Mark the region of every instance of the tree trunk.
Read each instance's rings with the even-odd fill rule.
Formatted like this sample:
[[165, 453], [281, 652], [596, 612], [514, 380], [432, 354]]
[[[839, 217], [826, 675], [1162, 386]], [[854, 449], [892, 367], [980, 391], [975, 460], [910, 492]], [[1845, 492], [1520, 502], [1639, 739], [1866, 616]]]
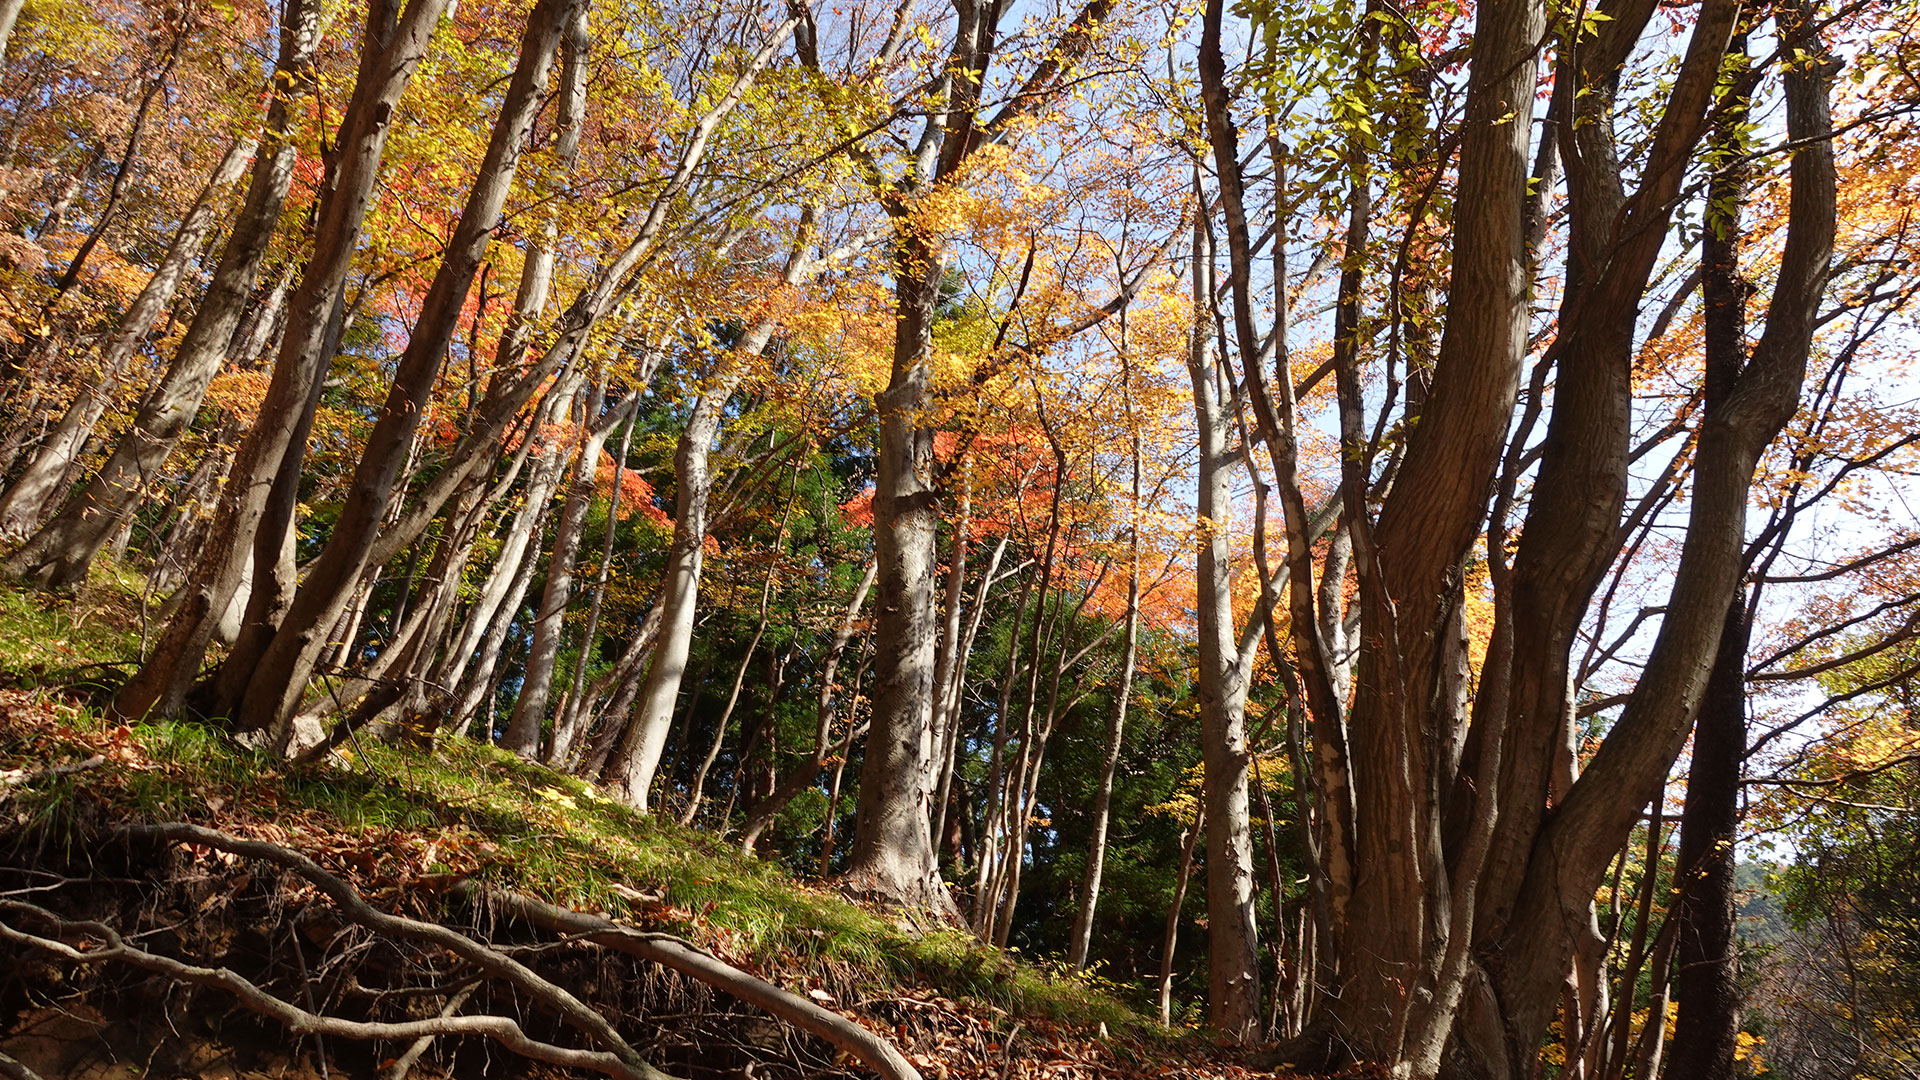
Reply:
[[984, 833], [976, 863], [976, 882], [971, 902], [970, 921], [975, 934], [983, 940], [991, 940], [996, 908], [997, 877], [1002, 858], [1000, 849], [1007, 844], [1007, 747], [1010, 736], [1011, 704], [1020, 667], [1021, 628], [1036, 585], [1034, 577], [1027, 577], [1021, 584], [1010, 625], [1008, 654], [993, 715], [994, 733], [984, 790], [983, 825]]
[[77, 283], [85, 263], [102, 239], [126, 192], [136, 168], [153, 105], [160, 98], [185, 46], [191, 21], [182, 17], [159, 70], [141, 97], [131, 124], [126, 148], [120, 160], [104, 203], [92, 226], [56, 283], [53, 300], [48, 304], [48, 311]]
[[8, 42], [24, 4], [24, 0], [0, 0], [0, 68], [4, 67]]
[[929, 422], [931, 329], [944, 261], [930, 243], [909, 234], [895, 241], [895, 341], [890, 385], [876, 397], [879, 425], [873, 535], [877, 570], [873, 719], [867, 741], [847, 880], [856, 890], [945, 915], [955, 911], [940, 878], [931, 832], [929, 770], [933, 674], [937, 628], [935, 593], [937, 493], [932, 485], [933, 432]]
[[[1669, 1066], [1670, 1075], [1713, 1080], [1731, 1080], [1741, 1007], [1735, 934], [1734, 876], [1742, 771], [1747, 751], [1745, 676], [1749, 631], [1746, 612], [1758, 602], [1758, 585], [1752, 605], [1740, 591], [1732, 597], [1696, 723], [1676, 865], [1678, 900], [1669, 917], [1677, 920], [1675, 992], [1679, 1010]], [[1741, 276], [1739, 262], [1742, 205], [1746, 196], [1745, 141], [1739, 133], [1751, 110], [1747, 93], [1735, 91], [1710, 141], [1727, 162], [1709, 181], [1707, 218], [1702, 240], [1703, 335], [1710, 407], [1721, 405], [1744, 363], [1747, 333], [1746, 305], [1752, 286]], [[1743, 73], [1748, 65], [1744, 22], [1727, 50]]]
[[1552, 1005], [1538, 999], [1566, 970], [1565, 921], [1586, 910], [1610, 860], [1637, 820], [1639, 808], [1655, 797], [1686, 738], [1713, 665], [1728, 605], [1736, 593], [1744, 562], [1745, 522], [1755, 464], [1796, 408], [1835, 236], [1834, 174], [1827, 98], [1831, 70], [1806, 12], [1793, 12], [1784, 33], [1811, 57], [1786, 69], [1787, 136], [1797, 145], [1791, 162], [1787, 233], [1763, 332], [1739, 369], [1709, 353], [1709, 397], [1696, 450], [1689, 525], [1663, 620], [1638, 683], [1617, 722], [1534, 843], [1527, 877], [1500, 947], [1508, 966], [1501, 976], [1517, 1053], [1546, 1029]]
[[514, 709], [501, 742], [502, 747], [528, 758], [539, 758], [541, 734], [558, 657], [565, 633], [565, 616], [573, 596], [573, 573], [594, 493], [598, 459], [610, 429], [600, 415], [604, 401], [605, 379], [602, 375], [588, 395], [579, 422], [580, 439], [571, 482], [557, 522], [540, 603], [533, 626], [533, 638]]
[[872, 588], [877, 568], [871, 562], [846, 607], [843, 617], [822, 663], [817, 704], [815, 746], [810, 758], [777, 784], [767, 798], [761, 800], [748, 812], [742, 831], [742, 849], [751, 855], [761, 836], [791, 800], [816, 782], [830, 755], [834, 753], [844, 755], [853, 738], [851, 720], [848, 734], [835, 749], [831, 742], [831, 730], [838, 714], [839, 690], [834, 681], [845, 652], [853, 636], [856, 620]]
[[[368, 562], [420, 424], [431, 405], [431, 395], [467, 296], [496, 228], [563, 35], [578, 0], [541, 0], [529, 15], [517, 62], [492, 130], [487, 149], [448, 248], [427, 291], [385, 403], [366, 444], [327, 546], [315, 561], [270, 644], [256, 657], [236, 653], [229, 661], [251, 669], [244, 696], [237, 702], [241, 725], [273, 730], [275, 746], [285, 753], [293, 717], [324, 644], [324, 631], [336, 622]], [[444, 0], [412, 0], [435, 7], [435, 22]]]
[[622, 478], [635, 424], [623, 421], [621, 439], [611, 475], [611, 490], [600, 558], [587, 619], [581, 635], [582, 647], [574, 669], [568, 707], [556, 717], [553, 744], [547, 763], [558, 769], [566, 770], [572, 761], [583, 717], [591, 715], [587, 695], [586, 675], [592, 655], [597, 651], [599, 628], [618, 530]]
[[957, 23], [941, 85], [947, 108], [929, 117], [906, 176], [877, 193], [893, 223], [894, 345], [888, 385], [875, 399], [879, 420], [873, 530], [877, 568], [874, 713], [863, 765], [848, 883], [858, 890], [950, 916], [957, 912], [941, 881], [931, 830], [933, 676], [938, 628], [936, 592], [938, 493], [934, 480], [931, 368], [932, 326], [947, 259], [940, 236], [911, 219], [913, 198], [962, 170], [975, 150], [996, 141], [1059, 96], [1115, 5], [1111, 0], [1090, 0], [1059, 33], [1012, 100], [984, 123], [978, 115], [982, 74], [992, 65], [1000, 8], [956, 0]]
[[[1124, 741], [1125, 724], [1137, 658], [1140, 597], [1140, 518], [1142, 510], [1141, 438], [1136, 425], [1129, 370], [1126, 390], [1127, 418], [1131, 429], [1132, 477], [1128, 599], [1124, 616], [1123, 653], [1107, 734], [1101, 774], [1094, 801], [1086, 871], [1082, 880], [1075, 920], [1069, 937], [1068, 965], [1077, 971], [1086, 969], [1106, 852], [1115, 776]], [[1125, 322], [1121, 323], [1124, 350]], [[1276, 926], [1276, 932], [1283, 932], [1284, 926]]]
[[1163, 937], [1161, 963], [1158, 980], [1158, 1005], [1160, 1022], [1163, 1027], [1171, 1026], [1172, 1014], [1171, 994], [1179, 924], [1184, 904], [1197, 844], [1202, 835], [1203, 811], [1196, 813], [1196, 820], [1182, 831], [1180, 864], [1175, 878], [1174, 891], [1167, 910]]
[[1204, 827], [1208, 837], [1206, 866], [1208, 925], [1209, 1025], [1238, 1041], [1250, 1041], [1258, 1036], [1260, 1015], [1259, 961], [1244, 711], [1248, 686], [1248, 658], [1239, 647], [1233, 624], [1230, 525], [1232, 511], [1230, 429], [1219, 384], [1222, 375], [1213, 353], [1213, 252], [1205, 219], [1195, 221], [1194, 276], [1194, 314], [1189, 361], [1198, 436], [1197, 514], [1200, 521], [1197, 556], [1198, 701], [1203, 733]]
[[[716, 722], [713, 740], [689, 787], [687, 804], [677, 819], [682, 827], [691, 826], [704, 798], [705, 782], [720, 751], [728, 725], [740, 699], [749, 666], [769, 624], [771, 597], [793, 508], [791, 495], [786, 502], [760, 594], [755, 629], [743, 651], [740, 664], [730, 690], [728, 700]], [[784, 675], [769, 679], [773, 696], [768, 706], [769, 725], [784, 683]], [[731, 802], [739, 797], [738, 772], [729, 800], [729, 810], [720, 817], [720, 829], [724, 834], [726, 821], [731, 817]], [[739, 760], [739, 768], [744, 768], [747, 752], [744, 745]], [[785, 672], [785, 659], [778, 662], [778, 671]], [[777, 760], [777, 753], [769, 753], [770, 760]]]
[[[465, 735], [483, 705], [487, 707], [482, 742], [493, 742], [492, 692], [504, 642], [511, 627], [517, 618], [539, 562], [536, 552], [528, 551], [521, 556], [518, 567], [513, 573], [476, 650], [477, 660], [467, 679], [467, 689], [459, 698], [452, 712], [452, 727], [457, 734]], [[545, 505], [535, 506], [531, 528], [537, 536], [544, 515]]]
[[1742, 1004], [1738, 978], [1734, 876], [1742, 765], [1746, 749], [1746, 597], [1738, 596], [1728, 610], [1726, 626], [1695, 729], [1690, 770], [1676, 866], [1679, 876], [1677, 909], [1669, 917], [1677, 919], [1675, 995], [1680, 1008], [1668, 1066], [1669, 1075], [1704, 1080], [1730, 1080], [1735, 1074], [1734, 1054]]
[[649, 807], [649, 795], [669, 731], [689, 651], [697, 605], [712, 479], [707, 466], [708, 454], [719, 427], [725, 399], [712, 391], [698, 397], [675, 453], [675, 523], [660, 595], [661, 629], [633, 721], [610, 768], [610, 778], [630, 803], [644, 810]]
[[[655, 599], [614, 666], [588, 688], [583, 704], [596, 710], [583, 726], [587, 732], [599, 727], [578, 769], [580, 776], [602, 778], [615, 748], [625, 737], [632, 721], [631, 708], [640, 691], [646, 668], [657, 640], [662, 614], [661, 604]], [[605, 706], [595, 704], [611, 688]]]

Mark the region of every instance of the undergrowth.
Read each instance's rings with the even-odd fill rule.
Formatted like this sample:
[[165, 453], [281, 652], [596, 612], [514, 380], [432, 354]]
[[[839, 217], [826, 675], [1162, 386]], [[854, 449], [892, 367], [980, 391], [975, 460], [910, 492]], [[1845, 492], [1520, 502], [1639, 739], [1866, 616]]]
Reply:
[[139, 659], [143, 628], [158, 618], [143, 590], [146, 582], [141, 574], [102, 556], [88, 582], [77, 589], [43, 594], [0, 585], [0, 681], [15, 686], [55, 685], [83, 689], [119, 682], [114, 673]]

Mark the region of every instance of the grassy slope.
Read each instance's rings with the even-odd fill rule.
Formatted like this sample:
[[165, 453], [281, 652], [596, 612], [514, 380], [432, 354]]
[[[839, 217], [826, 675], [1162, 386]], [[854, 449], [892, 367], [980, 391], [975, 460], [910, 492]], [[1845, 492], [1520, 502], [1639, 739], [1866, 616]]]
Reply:
[[237, 746], [209, 727], [174, 721], [113, 728], [89, 710], [51, 689], [138, 655], [140, 622], [137, 578], [108, 573], [72, 597], [51, 601], [0, 588], [0, 687], [0, 738], [0, 770], [24, 770], [103, 755], [103, 766], [39, 781], [12, 795], [14, 818], [43, 843], [80, 844], [87, 825], [105, 820], [188, 820], [288, 844], [344, 869], [373, 891], [435, 886], [449, 875], [471, 875], [583, 910], [601, 911], [694, 938], [723, 956], [789, 983], [819, 986], [844, 1001], [921, 990], [1005, 1009], [1013, 1015], [1144, 1031], [1141, 1017], [1096, 983], [1025, 964], [952, 929], [920, 933], [696, 833], [605, 799], [592, 786], [486, 746], [453, 739], [436, 753], [374, 743], [322, 767], [293, 769]]

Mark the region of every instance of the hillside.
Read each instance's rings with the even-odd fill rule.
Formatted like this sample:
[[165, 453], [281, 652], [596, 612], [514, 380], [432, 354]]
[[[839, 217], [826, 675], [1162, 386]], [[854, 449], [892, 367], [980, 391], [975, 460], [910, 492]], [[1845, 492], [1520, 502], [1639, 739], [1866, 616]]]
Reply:
[[[629, 809], [579, 780], [465, 739], [363, 743], [318, 765], [287, 768], [201, 723], [108, 724], [84, 703], [85, 680], [110, 670], [138, 636], [122, 583], [105, 581], [50, 609], [8, 593], [0, 649], [9, 688], [0, 691], [0, 873], [6, 874], [5, 1027], [0, 1050], [43, 1077], [392, 1075], [405, 1043], [289, 1038], [284, 1027], [245, 1013], [231, 995], [106, 964], [66, 963], [20, 942], [41, 907], [69, 920], [97, 919], [156, 951], [201, 965], [223, 966], [310, 1009], [365, 1020], [488, 1010], [520, 1015], [528, 1031], [557, 1037], [553, 1020], [491, 985], [437, 970], [430, 953], [345, 921], [337, 905], [287, 868], [203, 846], [174, 846], [129, 836], [128, 827], [179, 822], [305, 854], [381, 910], [443, 924], [512, 952], [607, 1015], [656, 1066], [682, 1077], [864, 1075], [848, 1055], [686, 977], [583, 942], [568, 942], [504, 915], [498, 898], [515, 893], [690, 942], [735, 968], [761, 976], [891, 1040], [926, 1077], [1238, 1075], [1234, 1058], [1201, 1041], [1162, 1034], [1095, 979], [1068, 977], [979, 943], [958, 929], [912, 924], [791, 877], [707, 835]], [[412, 1068], [413, 1076], [542, 1073], [472, 1036], [440, 1039]]]

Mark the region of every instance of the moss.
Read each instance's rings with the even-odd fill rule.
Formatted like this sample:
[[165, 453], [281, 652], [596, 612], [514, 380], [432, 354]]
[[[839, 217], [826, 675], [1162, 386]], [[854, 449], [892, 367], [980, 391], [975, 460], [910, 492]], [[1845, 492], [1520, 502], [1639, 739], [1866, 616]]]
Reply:
[[144, 580], [139, 573], [102, 556], [97, 562], [87, 583], [72, 591], [38, 592], [0, 587], [0, 684], [19, 686], [57, 685], [85, 691], [117, 683], [140, 657]]

